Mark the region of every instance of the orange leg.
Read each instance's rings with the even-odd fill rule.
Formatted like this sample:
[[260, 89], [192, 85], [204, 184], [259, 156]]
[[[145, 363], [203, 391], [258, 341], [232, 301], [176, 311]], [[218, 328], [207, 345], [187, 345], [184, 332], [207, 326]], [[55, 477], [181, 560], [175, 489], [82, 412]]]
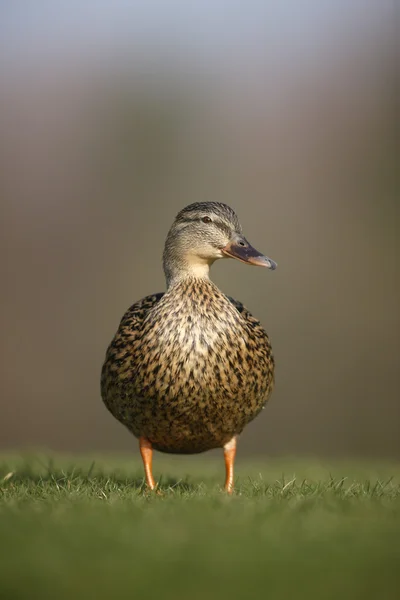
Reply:
[[224, 446], [224, 455], [226, 472], [225, 487], [225, 491], [230, 494], [233, 492], [234, 478], [234, 463], [236, 452], [236, 447], [237, 445], [235, 436]]
[[152, 459], [153, 451], [151, 442], [145, 437], [139, 437], [139, 443], [140, 451], [142, 458], [144, 466], [146, 482], [149, 488], [153, 490], [157, 487], [153, 477], [152, 470]]

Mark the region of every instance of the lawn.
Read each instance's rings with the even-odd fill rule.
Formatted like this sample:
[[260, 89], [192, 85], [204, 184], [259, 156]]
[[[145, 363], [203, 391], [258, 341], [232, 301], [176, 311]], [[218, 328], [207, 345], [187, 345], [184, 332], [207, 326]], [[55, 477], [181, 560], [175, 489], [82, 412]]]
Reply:
[[400, 465], [387, 463], [340, 462], [330, 464], [309, 460], [291, 460], [237, 461], [235, 494], [230, 498], [221, 491], [223, 461], [207, 455], [191, 458], [155, 456], [155, 475], [161, 478], [161, 495], [146, 492], [143, 486], [141, 466], [137, 458], [102, 457], [88, 458], [49, 456], [31, 453], [19, 456], [0, 456], [0, 599], [42, 599], [187, 598], [191, 600], [226, 598], [307, 599], [400, 599]]

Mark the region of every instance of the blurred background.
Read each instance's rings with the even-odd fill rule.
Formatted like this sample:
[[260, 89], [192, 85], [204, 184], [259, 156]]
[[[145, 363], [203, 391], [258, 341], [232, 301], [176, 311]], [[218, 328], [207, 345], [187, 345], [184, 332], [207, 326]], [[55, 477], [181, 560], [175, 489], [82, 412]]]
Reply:
[[399, 307], [400, 303], [398, 213], [395, 3], [388, 0], [275, 1], [133, 2], [80, 1], [2, 2], [0, 10], [1, 340], [0, 448], [16, 449], [36, 447], [67, 451], [136, 451], [136, 440], [103, 408], [98, 381], [105, 351], [126, 308], [141, 297], [166, 288], [160, 262], [165, 236], [177, 212], [189, 202], [222, 200], [236, 209], [250, 242], [280, 264], [275, 273], [249, 268], [233, 260], [215, 264], [211, 276], [224, 292], [242, 301], [263, 322], [272, 340], [277, 363], [276, 388], [267, 410], [243, 432], [240, 454], [400, 457]]

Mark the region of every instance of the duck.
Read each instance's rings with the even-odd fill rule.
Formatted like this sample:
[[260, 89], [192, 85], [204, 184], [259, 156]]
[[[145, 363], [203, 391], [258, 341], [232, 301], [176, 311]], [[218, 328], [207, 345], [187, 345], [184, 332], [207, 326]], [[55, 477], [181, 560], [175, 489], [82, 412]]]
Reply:
[[218, 259], [235, 259], [245, 264], [276, 270], [277, 264], [252, 246], [243, 235], [242, 227], [234, 210], [226, 204], [218, 202], [196, 202], [185, 207], [177, 215], [167, 235], [163, 255], [163, 265], [167, 291], [147, 296], [132, 305], [123, 316], [116, 333], [107, 350], [101, 374], [101, 396], [106, 407], [139, 441], [139, 448], [143, 463], [146, 484], [152, 491], [157, 489], [152, 468], [153, 451], [176, 454], [195, 454], [218, 448], [223, 449], [225, 465], [225, 489], [230, 495], [234, 488], [234, 465], [238, 438], [247, 424], [253, 420], [266, 405], [274, 386], [274, 359], [269, 338], [259, 320], [252, 315], [242, 303], [224, 294], [209, 277], [210, 267]]

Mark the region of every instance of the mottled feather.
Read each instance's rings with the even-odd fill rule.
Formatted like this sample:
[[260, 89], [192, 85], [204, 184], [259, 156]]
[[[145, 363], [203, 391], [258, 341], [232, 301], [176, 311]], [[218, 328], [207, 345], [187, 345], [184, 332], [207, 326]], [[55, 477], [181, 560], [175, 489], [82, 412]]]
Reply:
[[273, 388], [274, 374], [274, 361], [268, 336], [261, 325], [240, 302], [226, 296], [210, 280], [187, 277], [169, 288], [167, 292], [148, 296], [133, 305], [124, 315], [117, 332], [107, 351], [101, 379], [102, 396], [108, 410], [137, 437], [145, 436], [156, 450], [172, 453], [196, 453], [223, 446], [243, 429], [263, 408]]

